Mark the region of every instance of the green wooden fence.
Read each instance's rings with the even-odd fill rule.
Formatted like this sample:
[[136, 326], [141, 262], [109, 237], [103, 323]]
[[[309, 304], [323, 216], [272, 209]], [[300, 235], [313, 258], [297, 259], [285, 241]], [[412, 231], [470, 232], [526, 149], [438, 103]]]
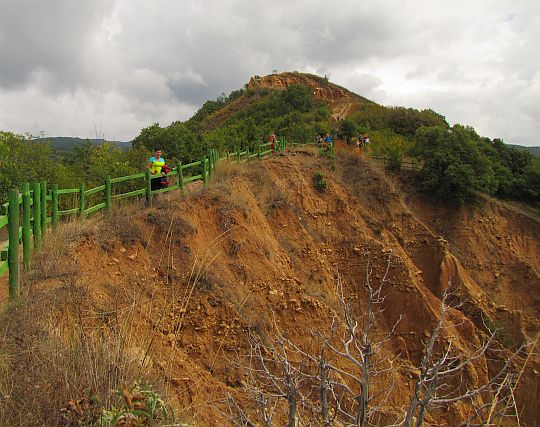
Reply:
[[[152, 176], [148, 169], [144, 172], [126, 176], [112, 178], [107, 177], [102, 185], [87, 190], [82, 183], [79, 188], [60, 189], [55, 184], [49, 189], [45, 181], [33, 183], [31, 187], [29, 183], [24, 183], [21, 189], [9, 189], [8, 202], [0, 206], [0, 230], [7, 228], [8, 241], [0, 242], [0, 277], [8, 271], [9, 275], [8, 283], [10, 300], [17, 297], [19, 290], [19, 275], [21, 267], [21, 255], [19, 251], [22, 245], [22, 263], [25, 270], [30, 267], [32, 251], [39, 249], [50, 225], [53, 231], [57, 228], [60, 218], [68, 216], [78, 216], [82, 218], [104, 209], [109, 210], [115, 200], [145, 196], [148, 207], [152, 205], [153, 195], [176, 190], [184, 190], [185, 186], [196, 181], [201, 181], [206, 188], [210, 178], [215, 172], [220, 161], [250, 162], [254, 159], [285, 150], [287, 143], [282, 136], [275, 144], [273, 151], [270, 143], [258, 145], [256, 151], [248, 148], [244, 151], [228, 152], [221, 159], [216, 149], [211, 149], [201, 160], [183, 165], [181, 163], [167, 175], [176, 181], [165, 188], [152, 190], [151, 179], [158, 179], [162, 176]], [[113, 194], [114, 184], [137, 181], [144, 181], [143, 188]], [[70, 196], [76, 205], [62, 210], [62, 197]], [[92, 201], [97, 203], [91, 205]]]

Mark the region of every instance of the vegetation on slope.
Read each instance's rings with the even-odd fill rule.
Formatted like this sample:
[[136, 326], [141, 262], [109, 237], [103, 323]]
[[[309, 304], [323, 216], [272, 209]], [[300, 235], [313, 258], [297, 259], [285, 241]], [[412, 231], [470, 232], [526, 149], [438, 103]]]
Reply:
[[[426, 193], [447, 201], [462, 203], [473, 198], [477, 191], [504, 198], [510, 198], [538, 205], [540, 201], [540, 159], [525, 151], [508, 146], [502, 140], [480, 137], [472, 127], [459, 125], [450, 126], [443, 116], [431, 110], [419, 110], [401, 107], [384, 107], [345, 90], [320, 77], [297, 73], [285, 73], [268, 77], [278, 79], [292, 78], [293, 83], [280, 88], [269, 87], [273, 80], [262, 85], [250, 85], [207, 102], [186, 122], [177, 121], [164, 128], [156, 123], [143, 129], [132, 142], [133, 149], [122, 150], [115, 144], [96, 145], [89, 141], [77, 145], [72, 152], [60, 151], [54, 157], [50, 144], [7, 132], [0, 132], [0, 202], [4, 202], [8, 187], [19, 186], [25, 180], [46, 180], [57, 183], [62, 187], [74, 187], [83, 181], [89, 186], [101, 184], [105, 176], [120, 176], [140, 171], [150, 151], [161, 148], [168, 162], [174, 165], [198, 160], [204, 156], [210, 147], [217, 148], [220, 152], [250, 149], [255, 151], [259, 143], [265, 142], [271, 132], [284, 136], [290, 141], [302, 143], [313, 141], [316, 134], [329, 133], [352, 144], [359, 133], [370, 135], [372, 153], [390, 158], [390, 168], [399, 169], [403, 158], [414, 157], [422, 164], [421, 184]], [[336, 112], [330, 110], [341, 102], [351, 113], [345, 118], [336, 122]], [[330, 98], [315, 96], [316, 88], [331, 93]]]

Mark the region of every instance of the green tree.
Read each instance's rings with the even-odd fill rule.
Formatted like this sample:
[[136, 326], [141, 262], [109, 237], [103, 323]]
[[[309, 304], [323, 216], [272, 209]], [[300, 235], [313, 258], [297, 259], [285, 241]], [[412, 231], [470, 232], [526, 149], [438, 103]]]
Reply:
[[358, 129], [355, 123], [351, 119], [347, 118], [340, 121], [338, 125], [338, 137], [346, 139], [347, 143], [350, 143], [352, 139], [356, 134]]
[[479, 190], [491, 193], [496, 189], [493, 171], [488, 160], [481, 155], [469, 129], [456, 124], [451, 130], [441, 126], [431, 127], [421, 127], [416, 131], [414, 152], [425, 162], [422, 171], [422, 184], [426, 190], [444, 199], [457, 202], [463, 202], [473, 197], [474, 191]]
[[287, 87], [282, 93], [282, 99], [292, 108], [302, 112], [306, 112], [310, 110], [312, 106], [313, 96], [313, 91], [310, 87], [300, 84], [295, 83]]

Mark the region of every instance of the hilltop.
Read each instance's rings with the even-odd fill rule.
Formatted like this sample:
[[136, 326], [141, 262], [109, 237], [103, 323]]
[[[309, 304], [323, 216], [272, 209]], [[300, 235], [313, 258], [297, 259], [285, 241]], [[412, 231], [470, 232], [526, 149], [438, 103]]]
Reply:
[[[141, 375], [169, 399], [192, 425], [232, 425], [228, 416], [238, 417], [229, 405], [233, 397], [251, 418], [257, 416], [251, 394], [255, 385], [246, 368], [255, 336], [268, 346], [278, 332], [304, 351], [318, 353], [317, 330], [328, 336], [334, 321], [341, 337], [344, 319], [339, 300], [341, 289], [358, 319], [363, 319], [367, 309], [368, 283], [383, 284], [383, 311], [376, 316], [375, 332], [378, 337], [396, 329], [377, 355], [392, 369], [374, 380], [372, 391], [378, 405], [370, 420], [378, 426], [398, 418], [412, 395], [424, 346], [441, 319], [440, 306], [444, 290], [450, 283], [453, 293], [448, 327], [437, 342], [452, 340], [459, 355], [471, 355], [487, 337], [487, 325], [500, 327], [493, 351], [481, 356], [460, 375], [456, 387], [477, 387], [496, 371], [502, 359], [524, 342], [534, 340], [539, 329], [540, 239], [538, 221], [486, 198], [479, 206], [445, 207], [424, 197], [416, 188], [414, 175], [405, 174], [398, 180], [368, 158], [340, 145], [335, 165], [315, 149], [302, 149], [243, 166], [223, 163], [208, 190], [194, 188], [185, 195], [171, 194], [149, 210], [135, 205], [104, 217], [65, 225], [58, 237], [51, 236], [26, 280], [26, 299], [4, 319], [3, 347], [12, 353], [13, 378], [27, 378], [12, 383], [6, 414], [19, 417], [20, 424], [57, 423], [60, 416], [73, 422], [92, 419], [101, 401], [111, 388], [128, 386]], [[521, 422], [537, 426], [540, 359], [534, 354], [525, 367], [516, 395]], [[471, 415], [467, 401], [428, 411], [427, 422], [456, 425]], [[273, 422], [282, 426], [286, 409], [279, 405]], [[524, 355], [513, 362], [512, 369], [517, 375], [525, 362]], [[324, 191], [314, 185], [317, 171], [325, 177]], [[347, 361], [340, 361], [341, 369], [354, 369]], [[488, 402], [495, 391], [477, 399]], [[292, 352], [294, 363], [303, 359]], [[21, 409], [31, 405], [32, 415]]]

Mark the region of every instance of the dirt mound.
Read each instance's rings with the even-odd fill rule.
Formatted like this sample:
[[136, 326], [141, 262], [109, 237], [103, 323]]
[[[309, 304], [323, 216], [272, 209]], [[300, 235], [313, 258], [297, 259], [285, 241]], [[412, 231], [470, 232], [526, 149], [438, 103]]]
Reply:
[[[225, 413], [228, 394], [241, 397], [247, 374], [232, 362], [249, 350], [248, 330], [267, 338], [277, 326], [290, 340], [309, 350], [315, 345], [310, 330], [327, 332], [340, 310], [336, 286], [338, 279], [353, 302], [355, 313], [365, 313], [367, 301], [366, 270], [374, 283], [386, 278], [384, 312], [376, 327], [381, 333], [396, 329], [388, 350], [399, 367], [386, 379], [395, 384], [387, 402], [395, 407], [405, 407], [412, 392], [414, 371], [408, 368], [419, 364], [424, 342], [438, 322], [442, 293], [450, 282], [461, 308], [451, 312], [456, 347], [465, 353], [473, 351], [484, 337], [486, 320], [502, 327], [503, 334], [498, 335], [501, 350], [512, 349], [538, 332], [538, 303], [540, 231], [537, 223], [487, 200], [481, 208], [446, 209], [418, 198], [413, 187], [401, 186], [368, 159], [356, 154], [339, 155], [335, 172], [330, 161], [306, 150], [219, 172], [208, 190], [161, 198], [152, 209], [133, 208], [132, 216], [105, 218], [71, 248], [69, 258], [78, 268], [69, 278], [58, 274], [33, 282], [32, 292], [43, 292], [75, 282], [86, 294], [77, 318], [81, 328], [111, 330], [111, 320], [128, 314], [137, 320], [131, 324], [129, 352], [137, 362], [142, 352], [144, 368], [163, 379], [168, 395], [196, 425], [227, 425]], [[537, 426], [538, 362], [534, 357], [526, 369], [518, 397], [522, 420]], [[48, 301], [45, 309], [55, 313], [58, 324], [67, 325], [74, 320], [72, 305], [59, 309], [55, 301]], [[457, 404], [434, 420], [454, 424], [465, 416]], [[485, 358], [468, 375], [472, 385], [489, 375]], [[314, 174], [323, 172], [327, 183], [326, 192], [318, 191], [313, 184]], [[292, 80], [277, 74], [267, 84], [290, 84]]]

